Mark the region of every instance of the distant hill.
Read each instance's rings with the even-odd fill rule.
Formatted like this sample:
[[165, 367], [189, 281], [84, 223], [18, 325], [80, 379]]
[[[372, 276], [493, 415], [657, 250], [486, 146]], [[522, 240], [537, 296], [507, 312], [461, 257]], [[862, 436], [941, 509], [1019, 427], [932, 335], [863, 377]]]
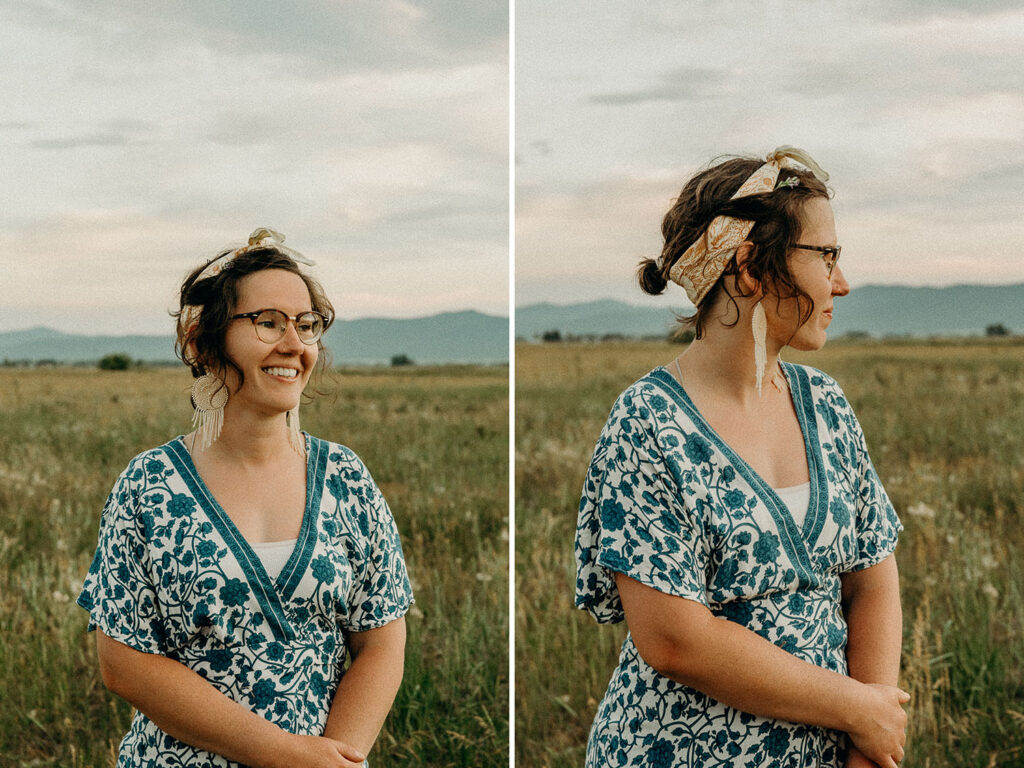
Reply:
[[[473, 311], [460, 311], [413, 319], [370, 318], [336, 321], [324, 338], [335, 364], [388, 364], [393, 356], [404, 354], [417, 363], [504, 363], [508, 361], [509, 318], [488, 315]], [[97, 361], [107, 354], [123, 353], [148, 362], [170, 362], [175, 360], [173, 335], [91, 336], [66, 333], [47, 328], [38, 328], [0, 333], [0, 360], [51, 360], [64, 363]]]
[[[546, 303], [517, 307], [515, 321], [516, 336], [531, 339], [548, 331], [557, 330], [564, 335], [595, 335], [618, 334], [629, 336], [665, 335], [675, 323], [673, 312], [662, 307], [640, 307], [613, 300], [600, 300], [581, 304], [561, 305]], [[677, 311], [693, 311], [688, 306]]]
[[[1011, 333], [1024, 334], [1024, 284], [1001, 286], [964, 285], [941, 288], [890, 286], [866, 286], [855, 289], [847, 296], [836, 299], [834, 320], [829, 333], [834, 337], [853, 332], [864, 332], [877, 337], [900, 335], [921, 336], [982, 334], [988, 325], [1003, 324]], [[662, 336], [675, 326], [673, 310], [659, 307], [643, 307], [612, 300], [602, 300], [563, 306], [545, 303], [516, 307], [516, 337], [532, 339], [550, 330], [557, 330], [563, 335], [593, 335], [620, 334], [628, 336]], [[686, 314], [693, 311], [683, 300], [675, 311]]]

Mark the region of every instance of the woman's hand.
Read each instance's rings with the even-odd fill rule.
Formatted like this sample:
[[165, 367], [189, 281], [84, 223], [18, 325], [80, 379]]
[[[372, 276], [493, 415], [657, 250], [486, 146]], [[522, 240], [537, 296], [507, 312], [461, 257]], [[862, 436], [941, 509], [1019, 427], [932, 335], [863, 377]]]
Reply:
[[279, 762], [282, 768], [345, 768], [363, 768], [365, 755], [353, 747], [345, 743], [331, 738], [303, 735], [295, 735], [288, 746], [294, 747]]
[[870, 760], [859, 750], [855, 747], [851, 745], [848, 750], [847, 757], [845, 764], [845, 768], [877, 768], [877, 764]]
[[875, 684], [864, 684], [863, 700], [858, 709], [858, 719], [848, 733], [854, 745], [866, 757], [882, 768], [896, 768], [904, 757], [905, 729], [907, 718], [902, 706], [911, 699], [908, 693], [894, 686]]

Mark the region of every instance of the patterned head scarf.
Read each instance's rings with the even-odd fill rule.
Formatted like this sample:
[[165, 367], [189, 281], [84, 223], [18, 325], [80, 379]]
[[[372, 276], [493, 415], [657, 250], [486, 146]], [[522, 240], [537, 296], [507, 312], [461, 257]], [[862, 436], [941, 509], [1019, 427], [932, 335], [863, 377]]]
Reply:
[[[669, 271], [669, 279], [683, 287], [692, 303], [697, 306], [723, 273], [727, 264], [750, 233], [755, 222], [726, 216], [717, 216], [703, 233], [676, 261]], [[794, 161], [804, 166], [823, 182], [828, 181], [829, 175], [804, 151], [790, 146], [780, 146], [766, 157], [766, 162], [755, 171], [740, 187], [731, 199], [774, 192], [780, 171], [783, 167], [792, 169]], [[784, 186], [795, 186], [788, 179]]]
[[[296, 262], [309, 266], [314, 266], [315, 262], [302, 254], [283, 245], [286, 236], [276, 231], [268, 228], [259, 228], [252, 233], [248, 239], [248, 243], [229, 251], [214, 259], [204, 268], [195, 281], [196, 282], [218, 275], [240, 256], [251, 251], [269, 247], [289, 257]], [[201, 307], [193, 305], [186, 305], [180, 314], [179, 323], [182, 329], [186, 330], [198, 323], [201, 312]]]

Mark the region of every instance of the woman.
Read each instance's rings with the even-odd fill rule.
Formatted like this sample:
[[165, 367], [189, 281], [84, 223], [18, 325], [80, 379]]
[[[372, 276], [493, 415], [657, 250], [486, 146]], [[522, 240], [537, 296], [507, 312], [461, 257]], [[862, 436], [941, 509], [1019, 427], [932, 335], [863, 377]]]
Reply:
[[256, 230], [245, 247], [223, 253], [188, 276], [181, 289], [177, 350], [194, 375], [195, 432], [135, 457], [117, 481], [103, 511], [98, 548], [78, 603], [90, 612], [104, 684], [138, 709], [120, 749], [118, 766], [315, 766], [351, 768], [362, 764], [390, 708], [402, 676], [405, 636], [404, 615], [413, 600], [395, 524], [387, 505], [365, 467], [351, 450], [298, 431], [298, 405], [311, 374], [324, 363], [321, 335], [330, 326], [334, 313], [319, 284], [296, 264], [311, 262], [281, 244], [284, 237], [270, 230]]
[[619, 397], [600, 437], [585, 484], [578, 525], [576, 603], [602, 623], [626, 620], [630, 631], [590, 733], [587, 766], [895, 766], [903, 757], [906, 693], [896, 687], [902, 634], [898, 579], [893, 552], [901, 526], [874, 470], [858, 422], [837, 383], [820, 371], [779, 361], [782, 346], [811, 351], [824, 345], [836, 298], [847, 294], [823, 171], [801, 151], [783, 147], [762, 160], [733, 158], [701, 172], [686, 185], [664, 220], [662, 258], [643, 262], [638, 276], [645, 291], [657, 295], [670, 280], [684, 287], [695, 308], [695, 339], [680, 356], [638, 380]]

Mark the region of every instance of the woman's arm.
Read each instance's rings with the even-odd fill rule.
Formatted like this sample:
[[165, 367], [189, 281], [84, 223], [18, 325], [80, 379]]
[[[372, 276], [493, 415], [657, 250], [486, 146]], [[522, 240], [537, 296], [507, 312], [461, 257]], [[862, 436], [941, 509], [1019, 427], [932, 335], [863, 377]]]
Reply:
[[349, 746], [326, 738], [298, 736], [289, 733], [221, 693], [197, 673], [175, 660], [159, 655], [144, 653], [121, 643], [97, 630], [97, 647], [102, 678], [107, 688], [129, 702], [165, 732], [183, 742], [255, 768], [293, 768], [297, 765], [327, 768], [358, 768], [364, 756]]
[[[902, 613], [900, 601], [898, 570], [894, 555], [890, 556], [872, 567], [841, 575], [844, 612], [848, 626], [847, 660], [850, 676], [861, 682], [897, 685], [902, 641]], [[855, 747], [851, 747], [848, 768], [870, 765]]]
[[884, 768], [895, 768], [902, 755], [903, 731], [906, 719], [902, 706], [910, 697], [893, 686], [865, 684], [799, 659], [756, 634], [728, 620], [716, 618], [705, 606], [687, 599], [664, 594], [616, 572], [616, 581], [633, 641], [643, 659], [659, 673], [701, 691], [734, 708], [761, 716], [847, 731], [860, 749]]
[[403, 676], [406, 629], [404, 618], [400, 618], [382, 626], [367, 631], [349, 633], [348, 640], [353, 660], [340, 682], [333, 701], [325, 730], [325, 736], [350, 744], [365, 753], [369, 752], [390, 710]]

